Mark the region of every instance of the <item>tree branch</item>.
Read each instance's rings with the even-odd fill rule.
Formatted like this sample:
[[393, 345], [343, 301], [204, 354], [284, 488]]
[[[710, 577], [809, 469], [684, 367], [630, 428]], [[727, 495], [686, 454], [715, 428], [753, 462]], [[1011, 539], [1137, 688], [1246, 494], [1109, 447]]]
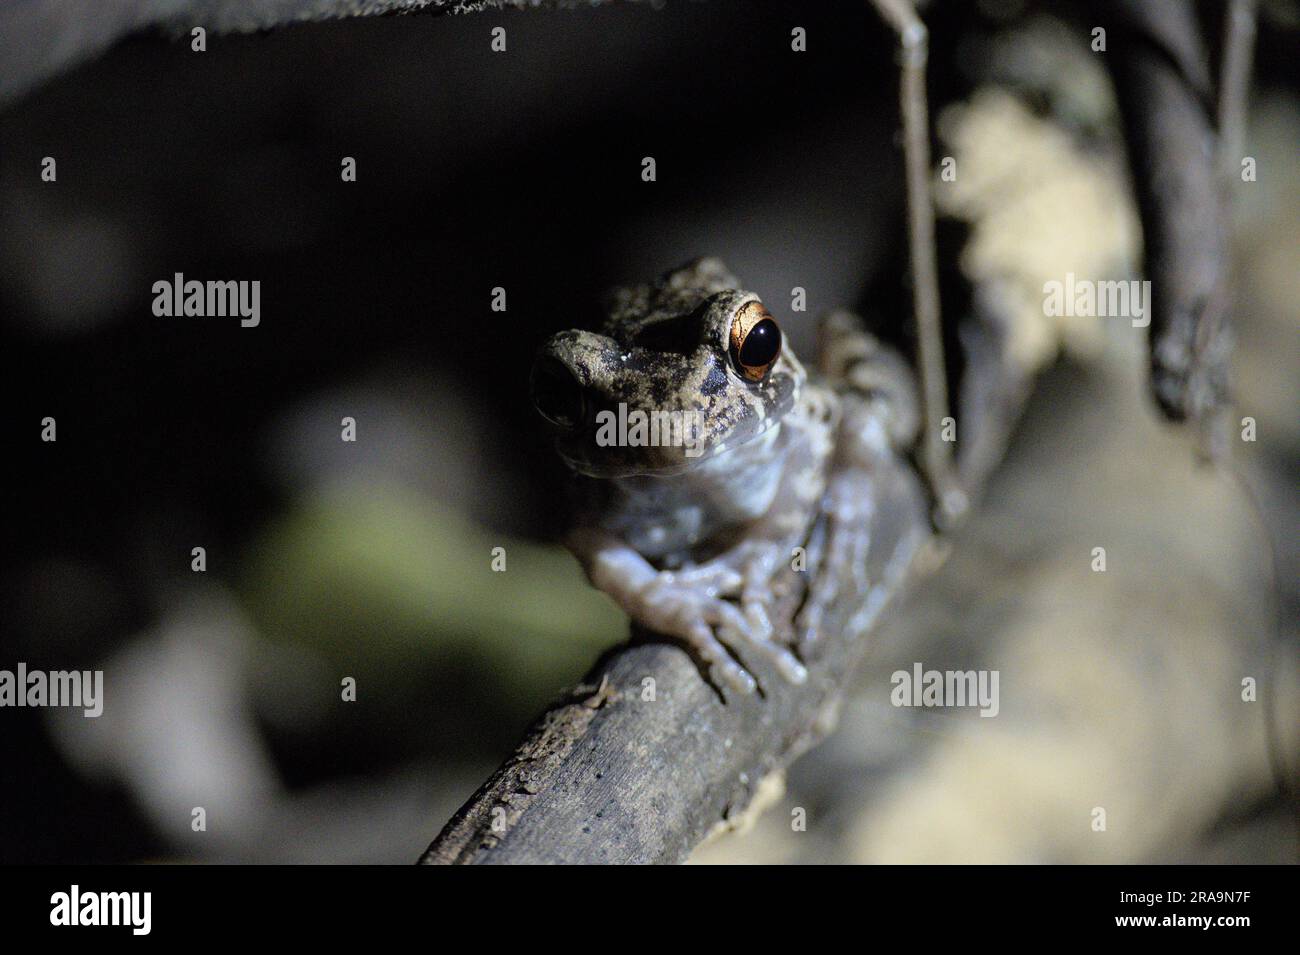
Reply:
[[[925, 499], [913, 474], [899, 471], [881, 476], [870, 563], [874, 584], [865, 599], [840, 602], [825, 631], [826, 652], [811, 667], [808, 681], [795, 687], [767, 669], [757, 674], [767, 694], [721, 700], [684, 649], [663, 643], [636, 644], [616, 652], [594, 668], [586, 685], [544, 715], [517, 751], [458, 813], [420, 861], [427, 863], [637, 863], [682, 861], [711, 830], [746, 809], [763, 779], [782, 768], [826, 734], [845, 679], [869, 643], [853, 636], [849, 618], [865, 606], [868, 629], [888, 599], [898, 591], [929, 536]], [[653, 679], [653, 699], [643, 692]]]

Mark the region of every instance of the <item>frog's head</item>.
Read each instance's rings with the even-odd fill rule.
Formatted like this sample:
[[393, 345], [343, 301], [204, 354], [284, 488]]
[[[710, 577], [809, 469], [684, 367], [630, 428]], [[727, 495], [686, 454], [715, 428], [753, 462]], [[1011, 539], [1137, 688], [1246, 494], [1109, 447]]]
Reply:
[[607, 322], [599, 333], [572, 330], [556, 334], [543, 345], [532, 370], [533, 405], [555, 430], [558, 453], [578, 472], [597, 477], [678, 474], [692, 469], [701, 462], [773, 435], [781, 419], [796, 401], [806, 373], [793, 354], [782, 348], [782, 336], [775, 319], [755, 294], [738, 289], [738, 282], [717, 259], [703, 259], [665, 275], [657, 284], [616, 290]]

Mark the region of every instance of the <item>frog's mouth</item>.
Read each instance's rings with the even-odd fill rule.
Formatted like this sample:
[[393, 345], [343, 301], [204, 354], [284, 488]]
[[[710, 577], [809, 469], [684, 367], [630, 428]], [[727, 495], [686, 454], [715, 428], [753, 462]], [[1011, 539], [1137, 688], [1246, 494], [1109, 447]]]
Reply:
[[598, 417], [600, 423], [557, 435], [556, 450], [568, 466], [578, 473], [595, 478], [646, 476], [667, 478], [687, 474], [705, 467], [713, 469], [754, 452], [765, 452], [776, 442], [787, 405], [762, 418], [749, 418], [734, 426], [717, 433], [702, 428], [694, 432], [687, 426], [678, 427], [670, 417], [662, 418], [658, 431], [634, 410], [621, 415], [614, 412]]

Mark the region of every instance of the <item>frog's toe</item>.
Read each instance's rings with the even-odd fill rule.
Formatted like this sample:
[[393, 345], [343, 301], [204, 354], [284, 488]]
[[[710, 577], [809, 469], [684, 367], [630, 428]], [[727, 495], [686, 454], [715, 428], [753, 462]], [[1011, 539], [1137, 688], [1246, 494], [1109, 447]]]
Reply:
[[824, 600], [833, 599], [834, 593], [820, 593], [816, 599], [808, 602], [801, 611], [795, 625], [795, 629], [799, 646], [803, 648], [806, 652], [810, 650], [818, 643], [822, 630], [824, 611]]
[[795, 685], [802, 685], [808, 679], [808, 669], [789, 649], [777, 646], [773, 654], [773, 662], [784, 679]]
[[796, 685], [802, 684], [807, 680], [808, 672], [805, 666], [790, 649], [772, 640], [755, 640], [750, 641], [748, 646], [768, 660], [785, 680]]
[[697, 626], [692, 627], [687, 637], [689, 643], [706, 666], [709, 679], [719, 686], [726, 686], [743, 695], [750, 695], [757, 690], [757, 680], [738, 663], [714, 634], [712, 627], [700, 620]]
[[766, 601], [755, 599], [746, 599], [743, 603], [744, 615], [749, 627], [752, 638], [756, 640], [767, 641], [771, 639], [773, 632], [773, 628]]
[[740, 590], [744, 580], [743, 575], [735, 569], [725, 564], [717, 562], [688, 567], [672, 573], [678, 583], [702, 590], [715, 597], [734, 594]]
[[752, 635], [751, 624], [739, 607], [728, 601], [713, 599], [704, 602], [702, 609], [703, 619], [718, 630], [720, 638], [729, 643], [735, 640], [748, 640]]
[[723, 615], [726, 621], [719, 629], [719, 637], [739, 654], [754, 653], [768, 661], [784, 679], [795, 684], [802, 684], [807, 678], [807, 670], [790, 649], [773, 638], [772, 629], [765, 605], [755, 604], [743, 611], [731, 604], [722, 604], [729, 612]]

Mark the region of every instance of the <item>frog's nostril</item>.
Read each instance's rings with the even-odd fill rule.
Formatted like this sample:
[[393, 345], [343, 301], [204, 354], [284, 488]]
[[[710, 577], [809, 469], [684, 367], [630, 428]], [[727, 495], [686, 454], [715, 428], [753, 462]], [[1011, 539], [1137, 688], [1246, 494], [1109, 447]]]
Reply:
[[538, 411], [547, 421], [561, 428], [574, 429], [581, 423], [584, 412], [583, 389], [571, 371], [562, 361], [550, 356], [542, 356], [535, 362], [531, 377], [531, 392], [534, 405]]

